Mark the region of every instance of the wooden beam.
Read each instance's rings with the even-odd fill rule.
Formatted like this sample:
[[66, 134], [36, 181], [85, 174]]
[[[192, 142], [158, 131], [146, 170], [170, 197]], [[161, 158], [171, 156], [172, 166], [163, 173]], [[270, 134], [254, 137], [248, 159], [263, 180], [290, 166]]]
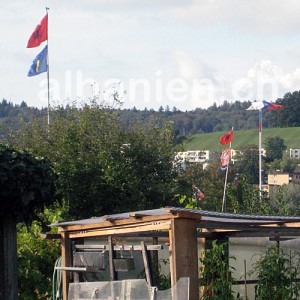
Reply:
[[144, 241], [141, 241], [142, 254], [143, 258], [145, 272], [146, 278], [146, 280], [150, 288], [152, 285], [152, 281], [151, 270], [149, 262], [148, 254], [147, 253], [146, 246]]
[[172, 286], [175, 286], [178, 280], [182, 277], [190, 277], [190, 300], [198, 300], [199, 298], [198, 264], [198, 247], [197, 243], [196, 222], [195, 220], [187, 219], [172, 219], [172, 226], [169, 232], [170, 238], [170, 258], [171, 276]]
[[[70, 267], [71, 265], [71, 252], [72, 254], [71, 247], [71, 242], [68, 233], [62, 233], [61, 236], [61, 245], [62, 263], [62, 267]], [[68, 300], [68, 294], [70, 278], [70, 273], [66, 271], [62, 271], [62, 286], [63, 300]]]
[[158, 221], [160, 222], [155, 222], [145, 223], [137, 225], [136, 224], [129, 226], [120, 226], [118, 227], [116, 226], [112, 228], [107, 228], [91, 230], [87, 230], [79, 232], [70, 232], [70, 238], [80, 238], [84, 237], [103, 236], [113, 235], [124, 234], [128, 233], [141, 232], [157, 230], [168, 230], [170, 227], [171, 222], [169, 221]]
[[[175, 217], [174, 216], [170, 214], [165, 214], [167, 215], [153, 216], [146, 216], [139, 218], [131, 218], [129, 217], [116, 219], [118, 218], [112, 218], [110, 219], [114, 219], [113, 225], [112, 222], [104, 221], [103, 219], [97, 222], [93, 223], [89, 222], [87, 223], [77, 224], [75, 223], [74, 225], [70, 224], [65, 226], [60, 226], [59, 223], [57, 224], [59, 232], [80, 231], [104, 228], [110, 228], [114, 226], [121, 226], [132, 225], [137, 226], [145, 222], [154, 222], [154, 223], [162, 221], [168, 221]], [[106, 217], [109, 218], [109, 216]]]
[[110, 281], [111, 281], [115, 280], [116, 274], [114, 270], [114, 266], [113, 262], [114, 256], [114, 248], [112, 240], [112, 236], [109, 236], [108, 239], [109, 256], [109, 263], [110, 277]]

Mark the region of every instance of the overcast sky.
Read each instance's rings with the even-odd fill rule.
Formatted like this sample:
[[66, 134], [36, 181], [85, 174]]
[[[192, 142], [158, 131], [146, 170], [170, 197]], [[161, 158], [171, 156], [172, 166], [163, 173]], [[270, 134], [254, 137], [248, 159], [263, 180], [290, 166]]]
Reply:
[[112, 91], [112, 83], [118, 83], [118, 91], [123, 97], [125, 108], [137, 107], [138, 109], [151, 108], [157, 109], [161, 106], [186, 110], [210, 107], [213, 103], [222, 104], [224, 100], [231, 102], [237, 100], [262, 100], [273, 101], [287, 93], [300, 89], [300, 1], [296, 0], [238, 0], [74, 0], [70, 1], [52, 0], [45, 1], [13, 0], [1, 0], [0, 7], [0, 96], [18, 105], [23, 99], [30, 106], [47, 107], [47, 77], [45, 73], [32, 77], [27, 77], [27, 73], [35, 57], [43, 48], [46, 42], [36, 48], [26, 48], [29, 37], [45, 14], [45, 6], [49, 7], [49, 64], [51, 105], [62, 104], [75, 100], [83, 102], [92, 97], [97, 96], [101, 99]]

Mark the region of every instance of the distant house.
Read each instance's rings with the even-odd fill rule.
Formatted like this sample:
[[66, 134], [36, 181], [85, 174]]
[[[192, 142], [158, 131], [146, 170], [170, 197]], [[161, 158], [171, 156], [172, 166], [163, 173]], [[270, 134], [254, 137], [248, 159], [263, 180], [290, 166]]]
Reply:
[[270, 172], [268, 175], [268, 185], [270, 186], [275, 185], [279, 186], [286, 185], [290, 183], [296, 184], [300, 184], [300, 165], [298, 165], [298, 166], [292, 173], [276, 171], [277, 172]]
[[290, 174], [289, 173], [285, 173], [281, 172], [277, 171], [279, 172], [272, 172], [268, 174], [268, 185], [270, 186], [275, 185], [280, 186], [290, 184], [288, 183], [292, 182], [292, 178]]
[[291, 175], [292, 178], [292, 182], [296, 184], [300, 184], [300, 166], [298, 166]]
[[290, 149], [290, 158], [298, 158], [299, 160], [300, 156], [300, 149]]

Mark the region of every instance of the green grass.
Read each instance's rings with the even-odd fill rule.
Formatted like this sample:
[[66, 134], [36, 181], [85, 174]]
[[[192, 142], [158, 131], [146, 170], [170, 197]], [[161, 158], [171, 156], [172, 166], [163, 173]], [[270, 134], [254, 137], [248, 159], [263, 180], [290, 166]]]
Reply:
[[[219, 142], [220, 137], [224, 134], [228, 132], [217, 132], [206, 134], [197, 134], [189, 137], [184, 145], [184, 151], [195, 150], [201, 150], [222, 151], [225, 146], [221, 145]], [[262, 134], [262, 147], [264, 147], [264, 142], [266, 138], [278, 136], [284, 139], [287, 149], [294, 148], [300, 149], [300, 127], [291, 127], [287, 128], [273, 128], [263, 129]], [[238, 149], [244, 146], [251, 145], [258, 145], [259, 141], [259, 134], [258, 129], [253, 130], [235, 131], [233, 136], [232, 147], [234, 149]]]

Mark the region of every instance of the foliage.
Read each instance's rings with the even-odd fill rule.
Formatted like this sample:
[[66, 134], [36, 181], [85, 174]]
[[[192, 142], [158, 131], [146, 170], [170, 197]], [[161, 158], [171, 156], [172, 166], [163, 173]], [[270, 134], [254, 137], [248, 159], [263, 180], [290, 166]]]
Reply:
[[270, 125], [274, 127], [274, 126], [279, 127], [295, 127], [300, 126], [300, 119], [299, 115], [300, 105], [300, 93], [299, 91], [295, 91], [291, 93], [290, 92], [285, 94], [283, 98], [278, 99], [277, 102], [283, 105], [283, 109], [278, 110], [276, 111], [272, 111], [272, 113], [270, 119]]
[[246, 175], [250, 184], [258, 184], [259, 182], [259, 150], [257, 146], [255, 145], [250, 145], [242, 148], [237, 156], [237, 158], [236, 167], [239, 174], [241, 174]]
[[[153, 109], [147, 109], [139, 110], [134, 107], [131, 109], [124, 109], [120, 111], [120, 119], [128, 130], [132, 123], [141, 122], [146, 124], [152, 118], [162, 118], [166, 121], [170, 121], [174, 123], [174, 128], [178, 133], [178, 141], [183, 140], [189, 135], [231, 130], [232, 126], [238, 131], [257, 128], [258, 118], [256, 111], [245, 111], [252, 104], [248, 101], [238, 101], [232, 102], [224, 101], [220, 106], [215, 104], [206, 109], [196, 108], [190, 111], [181, 111], [174, 106], [171, 111], [167, 105], [165, 108], [161, 107], [156, 111]], [[19, 105], [15, 105], [4, 99], [0, 104], [0, 126], [3, 125], [3, 129], [0, 132], [1, 136], [7, 136], [7, 129], [15, 130], [20, 127], [20, 119], [30, 123], [34, 118], [43, 118], [45, 123], [47, 112], [45, 108], [40, 109], [28, 107], [24, 101]], [[273, 111], [268, 111], [264, 113], [264, 128], [277, 127], [292, 127], [299, 126], [299, 100], [299, 91], [287, 94], [281, 99], [279, 99], [275, 102], [283, 104], [284, 109]], [[68, 110], [68, 106], [64, 109]]]
[[300, 209], [300, 186], [297, 184], [290, 184], [282, 186], [270, 186], [269, 195], [270, 200], [271, 210], [273, 214], [290, 216], [293, 215], [299, 215]]
[[285, 172], [292, 173], [297, 168], [299, 160], [297, 158], [293, 158], [283, 157], [283, 158], [280, 162], [280, 166], [282, 171]]
[[[53, 203], [55, 199], [55, 183], [56, 176], [50, 163], [46, 159], [35, 157], [26, 151], [17, 151], [8, 146], [0, 145], [0, 193], [1, 209], [0, 213], [1, 221], [1, 226], [10, 228], [8, 235], [0, 229], [0, 237], [1, 253], [5, 253], [1, 261], [5, 265], [0, 268], [0, 285], [4, 286], [4, 298], [8, 295], [7, 289], [11, 290], [14, 296], [17, 294], [17, 275], [16, 271], [17, 261], [17, 246], [15, 242], [17, 221], [25, 221], [28, 227], [46, 205]], [[24, 271], [30, 272], [31, 268], [27, 267]], [[11, 272], [5, 272], [6, 268], [11, 268]], [[6, 284], [10, 281], [10, 287]]]
[[54, 184], [56, 177], [51, 165], [46, 159], [32, 156], [29, 152], [23, 151], [17, 151], [10, 147], [0, 144], [0, 196], [1, 208], [0, 215], [13, 214], [17, 216], [22, 221], [30, 222], [34, 219], [35, 213], [42, 210], [47, 205], [52, 203], [55, 198], [55, 186]]
[[[178, 189], [179, 193], [177, 196], [181, 205], [187, 208], [208, 210], [217, 211], [221, 211], [223, 194], [224, 188], [225, 172], [218, 172], [219, 162], [219, 155], [218, 157], [218, 161], [213, 161], [203, 170], [202, 164], [187, 164], [186, 171], [180, 174], [177, 180], [180, 183]], [[201, 200], [196, 200], [192, 190], [192, 185], [194, 184], [204, 193], [205, 197]], [[230, 165], [228, 176], [228, 184], [232, 184], [236, 172], [234, 167]]]
[[275, 160], [276, 159], [282, 159], [284, 150], [286, 149], [286, 145], [285, 144], [284, 139], [278, 136], [274, 136], [276, 137], [267, 137], [264, 144], [266, 152], [266, 156], [265, 158], [266, 162], [271, 162]]
[[49, 132], [43, 128], [42, 124], [35, 122], [26, 125], [17, 133], [12, 136], [12, 143], [20, 148], [27, 147], [33, 152], [46, 157], [52, 162], [59, 176], [58, 183], [65, 202], [69, 209], [70, 218], [88, 218], [92, 216], [108, 214], [133, 210], [139, 210], [156, 208], [170, 204], [174, 193], [175, 183], [174, 179], [176, 175], [173, 168], [174, 148], [174, 132], [171, 123], [165, 123], [158, 126], [154, 123], [150, 123], [146, 126], [132, 125], [130, 130], [126, 131], [120, 122], [118, 113], [92, 103], [82, 108], [68, 107], [68, 111], [58, 108], [51, 112], [51, 124]]
[[41, 230], [42, 226], [39, 222], [34, 221], [28, 231], [26, 227], [19, 225], [18, 228], [18, 254], [19, 298], [26, 300], [47, 299], [51, 299], [52, 287], [52, 276], [54, 268], [54, 263], [60, 254], [60, 240], [45, 239], [41, 237]]
[[260, 197], [260, 193], [258, 187], [253, 185], [248, 182], [248, 177], [244, 175], [240, 175], [238, 179], [232, 184], [228, 187], [227, 194], [228, 211], [231, 211], [235, 213], [256, 214], [267, 214], [271, 213], [270, 205], [269, 200], [266, 194], [264, 192]]
[[235, 259], [235, 257], [228, 258], [227, 243], [223, 243], [217, 244], [217, 240], [213, 240], [212, 244], [210, 249], [205, 249], [203, 256], [200, 260], [201, 264], [201, 274], [200, 285], [204, 287], [204, 293], [200, 299], [206, 300], [213, 299], [215, 300], [220, 299], [234, 299], [232, 287], [235, 282], [230, 273], [235, 269], [229, 264], [229, 259]]
[[285, 253], [282, 249], [277, 246], [271, 246], [266, 250], [265, 254], [260, 257], [258, 261], [254, 263], [253, 270], [249, 273], [253, 274], [256, 271], [258, 278], [258, 283], [255, 288], [255, 299], [259, 300], [270, 299], [270, 297], [275, 300], [284, 300], [299, 299], [300, 295], [300, 284], [297, 280], [299, 272], [299, 253], [293, 252]]

